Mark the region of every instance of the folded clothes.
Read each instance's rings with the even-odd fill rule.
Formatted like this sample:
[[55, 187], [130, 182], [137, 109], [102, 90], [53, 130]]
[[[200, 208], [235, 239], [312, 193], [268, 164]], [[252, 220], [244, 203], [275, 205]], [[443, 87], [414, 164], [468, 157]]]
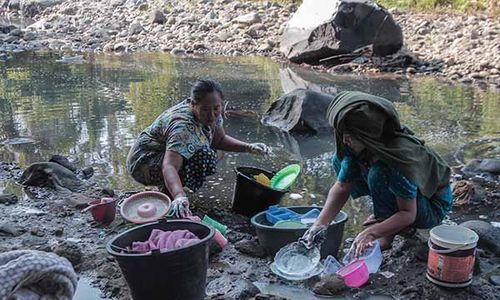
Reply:
[[190, 246], [199, 242], [200, 240], [198, 237], [188, 230], [163, 231], [158, 229], [153, 229], [148, 240], [146, 241], [137, 241], [132, 243], [132, 250], [140, 252], [148, 252], [154, 250], [170, 250], [177, 249], [185, 247]]

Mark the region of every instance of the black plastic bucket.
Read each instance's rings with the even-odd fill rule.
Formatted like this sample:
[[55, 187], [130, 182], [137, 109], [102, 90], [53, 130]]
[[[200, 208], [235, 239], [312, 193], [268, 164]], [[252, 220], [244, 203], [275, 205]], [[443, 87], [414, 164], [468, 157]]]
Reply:
[[234, 189], [232, 204], [232, 208], [236, 213], [251, 217], [257, 213], [265, 210], [272, 205], [278, 204], [282, 198], [288, 191], [288, 190], [283, 191], [275, 190], [269, 187], [263, 185], [255, 181], [253, 177], [261, 173], [265, 174], [268, 178], [272, 178], [276, 174], [266, 170], [253, 167], [238, 167], [235, 169], [236, 175], [236, 181]]
[[[287, 228], [277, 228], [267, 221], [265, 212], [262, 212], [252, 217], [251, 222], [255, 227], [260, 245], [265, 249], [268, 255], [273, 256], [283, 247], [286, 245], [296, 241], [306, 232], [306, 228], [299, 229]], [[344, 226], [348, 218], [347, 214], [341, 210], [332, 222], [328, 227], [326, 239], [320, 249], [322, 259], [330, 255], [338, 257], [338, 251], [343, 239]], [[290, 209], [300, 214], [304, 214], [312, 209], [316, 208], [321, 210], [323, 207], [311, 206], [299, 206], [295, 207], [287, 207]]]
[[[206, 278], [208, 266], [208, 242], [214, 237], [214, 230], [201, 223], [184, 220], [163, 220], [135, 227], [120, 234], [108, 242], [107, 247], [108, 253], [115, 257], [130, 288], [134, 300], [168, 300], [199, 300], [205, 297]], [[135, 241], [144, 241], [148, 239], [153, 228], [168, 231], [187, 229], [200, 238], [200, 242], [189, 247], [162, 252], [154, 250], [151, 254], [132, 253], [120, 250], [130, 246]]]

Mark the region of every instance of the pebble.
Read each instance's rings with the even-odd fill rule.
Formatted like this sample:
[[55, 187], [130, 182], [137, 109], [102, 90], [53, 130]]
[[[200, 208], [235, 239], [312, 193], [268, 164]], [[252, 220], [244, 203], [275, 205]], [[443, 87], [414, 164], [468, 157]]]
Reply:
[[479, 215], [479, 217], [478, 218], [482, 220], [487, 220], [488, 218], [488, 216], [484, 215]]
[[292, 200], [298, 200], [303, 199], [303, 196], [297, 193], [293, 193], [289, 194], [289, 199]]
[[500, 286], [500, 275], [491, 275], [489, 279], [490, 283], [494, 284], [496, 286]]

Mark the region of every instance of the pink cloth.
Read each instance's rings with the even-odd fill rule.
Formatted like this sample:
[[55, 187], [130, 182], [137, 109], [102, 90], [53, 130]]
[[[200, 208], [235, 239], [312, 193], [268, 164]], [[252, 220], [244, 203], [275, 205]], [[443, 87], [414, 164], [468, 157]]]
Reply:
[[188, 230], [164, 231], [157, 229], [153, 229], [150, 236], [148, 240], [143, 242], [137, 241], [132, 243], [132, 250], [140, 252], [147, 252], [158, 249], [161, 250], [170, 250], [177, 249], [189, 246], [198, 243], [200, 239], [198, 237]]

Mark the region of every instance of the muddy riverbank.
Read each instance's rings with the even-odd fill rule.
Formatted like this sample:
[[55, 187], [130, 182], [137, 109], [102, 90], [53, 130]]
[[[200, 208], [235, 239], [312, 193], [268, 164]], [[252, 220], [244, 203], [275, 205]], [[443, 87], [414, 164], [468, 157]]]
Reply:
[[[295, 4], [284, 5], [270, 1], [257, 2], [225, 0], [180, 1], [168, 2], [153, 0], [112, 0], [92, 1], [88, 0], [68, 1], [59, 0], [43, 1], [7, 1], [0, 10], [3, 20], [0, 37], [3, 43], [0, 47], [4, 59], [8, 58], [7, 53], [34, 49], [47, 49], [83, 52], [98, 52], [119, 53], [135, 51], [162, 51], [182, 55], [199, 54], [236, 55], [265, 55], [284, 61], [278, 50], [281, 36], [288, 20], [298, 8]], [[331, 68], [330, 72], [369, 73], [390, 72], [412, 76], [419, 74], [435, 75], [464, 83], [475, 83], [484, 88], [500, 88], [500, 22], [498, 18], [481, 15], [471, 15], [447, 13], [420, 13], [391, 9], [392, 14], [403, 30], [405, 45], [397, 56], [381, 59], [366, 54], [348, 64]], [[18, 18], [28, 18], [32, 21], [17, 22]]]
[[[100, 225], [94, 222], [89, 214], [82, 213], [68, 204], [67, 200], [48, 188], [25, 187], [26, 194], [14, 204], [0, 204], [0, 213], [3, 217], [0, 223], [0, 252], [18, 249], [34, 249], [54, 252], [69, 259], [79, 274], [85, 278], [89, 278], [91, 283], [102, 290], [102, 296], [113, 299], [130, 299], [129, 291], [116, 262], [105, 250], [105, 244], [114, 235], [132, 227], [118, 215], [114, 222], [107, 226]], [[228, 209], [230, 200], [228, 196], [219, 194], [213, 186], [204, 190], [203, 195], [210, 197], [215, 196], [221, 201], [215, 206], [194, 196], [193, 210], [198, 216], [208, 215], [228, 225], [230, 229], [228, 236], [229, 244], [222, 252], [211, 255], [207, 281], [207, 299], [299, 299], [293, 295], [300, 295], [300, 299], [316, 299], [310, 291], [318, 279], [314, 278], [302, 283], [287, 282], [271, 273], [269, 266], [272, 260], [262, 256], [255, 241], [255, 233], [246, 217], [235, 215]], [[456, 290], [440, 288], [425, 279], [427, 249], [425, 241], [415, 236], [401, 238], [397, 238], [391, 250], [384, 253], [384, 262], [381, 268], [385, 276], [379, 273], [372, 276], [368, 285], [359, 289], [346, 289], [336, 295], [347, 298], [366, 299], [374, 295], [390, 297], [397, 299], [496, 299], [500, 287], [495, 285], [490, 278], [500, 272], [499, 266], [500, 258], [491, 253], [489, 249], [481, 249], [478, 253], [473, 282], [470, 287]], [[490, 220], [498, 220], [500, 216], [497, 196], [487, 192], [484, 197], [497, 201], [484, 202], [481, 207], [488, 211], [483, 218]], [[14, 180], [19, 177], [21, 170], [16, 164], [1, 162], [0, 167], [0, 180]], [[468, 207], [454, 214], [448, 222], [460, 222], [465, 219], [478, 217], [473, 208]], [[102, 195], [102, 190], [93, 184], [86, 194], [98, 197]], [[116, 198], [122, 199], [128, 196], [133, 192], [114, 191]], [[354, 236], [347, 233], [343, 247], [345, 252]], [[357, 200], [361, 206], [368, 207], [361, 199]], [[283, 297], [273, 298], [266, 292]]]

